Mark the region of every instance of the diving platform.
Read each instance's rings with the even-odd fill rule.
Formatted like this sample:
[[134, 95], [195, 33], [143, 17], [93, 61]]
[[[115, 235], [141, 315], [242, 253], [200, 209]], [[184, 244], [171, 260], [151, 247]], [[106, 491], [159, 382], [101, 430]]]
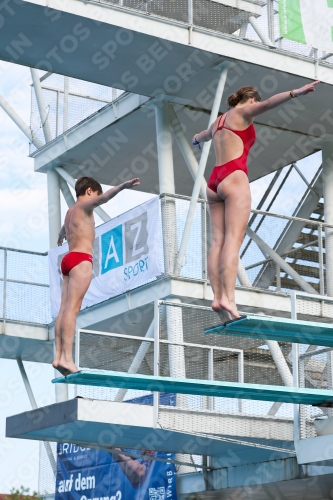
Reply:
[[[124, 172], [140, 174], [141, 184], [139, 190], [155, 193], [158, 182], [158, 165], [155, 143], [154, 107], [164, 101], [175, 107], [179, 122], [190, 139], [198, 130], [206, 128], [215, 94], [215, 83], [220, 73], [222, 63], [233, 63], [228, 72], [226, 83], [231, 92], [244, 81], [262, 90], [263, 100], [273, 93], [301, 87], [314, 77], [314, 62], [307, 56], [291, 54], [286, 65], [286, 51], [253, 42], [249, 43], [232, 35], [190, 25], [186, 22], [152, 15], [112, 3], [83, 2], [72, 0], [60, 4], [57, 0], [37, 0], [18, 3], [11, 0], [2, 33], [1, 59], [126, 91], [124, 95], [46, 144], [33, 153], [36, 171], [43, 173], [59, 165], [75, 178], [94, 172], [94, 176], [100, 183], [113, 184], [121, 182]], [[250, 154], [250, 181], [255, 180], [309, 155], [319, 149], [308, 141], [319, 137], [312, 123], [323, 123], [326, 133], [333, 135], [332, 118], [328, 109], [323, 115], [321, 102], [330, 102], [333, 79], [333, 68], [324, 61], [316, 60], [317, 76], [321, 81], [319, 93], [286, 103], [282, 111], [269, 111], [256, 119], [257, 141]], [[192, 192], [193, 180], [179, 150], [174, 147], [176, 193], [189, 196]], [[257, 2], [243, 2], [252, 13], [258, 9]], [[243, 19], [244, 12], [241, 8], [232, 21]], [[225, 112], [225, 95], [218, 111]], [[224, 2], [210, 2], [221, 9]], [[211, 152], [208, 161], [212, 167], [214, 160]], [[235, 10], [240, 3], [233, 0]], [[112, 65], [112, 78], [109, 70]]]
[[127, 389], [142, 390], [147, 390], [153, 392], [164, 392], [202, 396], [231, 398], [296, 404], [333, 406], [333, 390], [325, 390], [254, 384], [219, 381], [190, 379], [184, 379], [168, 377], [154, 376], [97, 370], [82, 370], [74, 374], [71, 374], [65, 377], [54, 379], [52, 383], [84, 385], [102, 387]]
[[[7, 418], [6, 425], [6, 437], [56, 442], [67, 442], [82, 446], [97, 448], [112, 451], [112, 448], [126, 448], [188, 454], [209, 455], [216, 457], [221, 457], [222, 463], [229, 463], [233, 456], [237, 458], [237, 464], [255, 460], [268, 460], [272, 453], [269, 438], [266, 446], [241, 441], [235, 437], [231, 439], [221, 435], [227, 428], [221, 429], [220, 435], [213, 435], [207, 433], [163, 428], [155, 420], [153, 406], [126, 402], [124, 403], [76, 398], [71, 400], [18, 414]], [[294, 456], [294, 449], [277, 451], [273, 452], [278, 455]], [[279, 420], [272, 417], [270, 424], [271, 429], [275, 424], [274, 420], [278, 421], [278, 425], [286, 425]], [[286, 440], [290, 441], [291, 436]]]
[[276, 317], [271, 317], [255, 315], [247, 315], [247, 317], [235, 322], [225, 323], [204, 329], [205, 334], [216, 334], [230, 336], [287, 342], [333, 347], [333, 324], [288, 319]]
[[48, 325], [36, 324], [8, 320], [4, 323], [0, 318], [0, 329], [2, 329], [0, 336], [0, 358], [15, 360], [19, 358], [25, 361], [45, 363], [51, 363], [53, 359], [53, 340], [50, 340], [49, 335]]

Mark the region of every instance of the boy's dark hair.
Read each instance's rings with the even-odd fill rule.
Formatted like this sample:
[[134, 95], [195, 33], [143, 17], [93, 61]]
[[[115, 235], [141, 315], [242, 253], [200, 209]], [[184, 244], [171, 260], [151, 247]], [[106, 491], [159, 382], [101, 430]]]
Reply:
[[76, 181], [75, 188], [77, 198], [86, 194], [86, 190], [90, 187], [94, 192], [97, 191], [100, 196], [103, 192], [100, 183], [91, 177], [89, 177], [83, 176], [85, 177], [81, 177]]

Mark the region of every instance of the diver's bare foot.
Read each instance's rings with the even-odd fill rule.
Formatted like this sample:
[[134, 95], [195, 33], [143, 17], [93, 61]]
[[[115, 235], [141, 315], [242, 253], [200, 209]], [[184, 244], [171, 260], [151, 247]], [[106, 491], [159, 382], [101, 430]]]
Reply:
[[53, 363], [53, 367], [59, 371], [63, 376], [68, 376], [66, 375], [73, 374], [79, 372], [79, 369], [78, 369], [73, 361], [69, 362], [65, 362], [65, 361], [61, 359], [57, 364]]
[[72, 372], [70, 372], [66, 369], [65, 369], [59, 365], [55, 368], [59, 371], [61, 375], [65, 376], [65, 377], [71, 373]]
[[211, 306], [214, 311], [218, 313], [219, 312], [221, 311], [221, 307], [218, 299], [214, 298], [213, 303], [212, 301], [212, 306]]
[[218, 315], [223, 323], [227, 321], [229, 321], [233, 319], [229, 312], [225, 309], [221, 307], [220, 303], [215, 297], [212, 303], [212, 308]]
[[220, 302], [220, 306], [222, 310], [223, 309], [228, 312], [231, 317], [230, 319], [236, 319], [240, 317], [240, 315], [238, 312], [235, 302], [229, 300], [225, 298], [222, 298]]
[[57, 356], [52, 363], [52, 366], [56, 369], [57, 369], [57, 365], [58, 366], [60, 361], [60, 357], [58, 358]]

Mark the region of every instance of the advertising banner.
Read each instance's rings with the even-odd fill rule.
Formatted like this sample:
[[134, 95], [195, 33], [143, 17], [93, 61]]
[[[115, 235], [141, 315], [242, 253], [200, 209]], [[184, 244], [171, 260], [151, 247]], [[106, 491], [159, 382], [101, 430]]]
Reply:
[[[93, 279], [83, 301], [82, 308], [92, 305], [123, 293], [140, 285], [152, 278], [159, 276], [163, 272], [160, 255], [159, 227], [160, 213], [159, 196], [156, 197], [96, 228], [96, 236], [93, 247]], [[68, 244], [66, 243], [60, 247], [54, 248], [49, 251], [49, 261], [51, 304], [52, 317], [56, 317], [59, 310], [61, 298], [62, 275], [60, 268], [61, 260], [68, 251]]]
[[279, 0], [279, 9], [280, 31], [282, 37], [328, 52], [333, 52], [333, 0]]
[[[83, 447], [67, 443], [57, 443], [57, 467], [55, 500], [177, 500], [176, 487], [176, 471], [174, 465], [160, 461], [152, 460], [146, 458], [132, 458], [121, 454], [121, 451], [132, 452], [136, 454], [140, 454], [139, 450], [119, 450], [120, 454], [115, 455], [107, 452]], [[146, 451], [145, 455], [166, 459], [174, 458], [172, 454]]]

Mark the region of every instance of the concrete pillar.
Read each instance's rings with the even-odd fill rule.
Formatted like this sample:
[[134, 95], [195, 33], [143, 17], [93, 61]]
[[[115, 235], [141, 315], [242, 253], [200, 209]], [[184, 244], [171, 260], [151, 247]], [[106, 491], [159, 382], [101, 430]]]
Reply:
[[[168, 340], [172, 342], [183, 342], [182, 310], [180, 307], [166, 306], [167, 330]], [[182, 378], [186, 378], [184, 346], [169, 345], [169, 352], [170, 374], [171, 377]], [[174, 298], [170, 300], [177, 304], [181, 304], [181, 299]], [[186, 395], [176, 395], [178, 400], [178, 396], [186, 398]]]
[[[322, 145], [322, 158], [323, 174], [324, 206], [325, 223], [329, 224], [333, 226], [333, 142], [328, 142], [324, 141]], [[327, 296], [333, 296], [333, 229], [325, 228], [326, 263], [326, 276]]]
[[[166, 307], [166, 316], [168, 340], [172, 342], [183, 342], [183, 334], [182, 311], [181, 307], [167, 306]], [[170, 376], [176, 378], [186, 378], [185, 357], [184, 347], [175, 345], [169, 345], [168, 349], [169, 355], [169, 360]], [[183, 394], [176, 394], [176, 405], [186, 409], [187, 405], [187, 396]], [[178, 470], [178, 474], [182, 474], [192, 472], [193, 468], [182, 464]], [[179, 461], [187, 462], [190, 457], [182, 454], [177, 454], [175, 458]], [[176, 304], [180, 304], [181, 300], [177, 298], [168, 299]]]
[[[174, 167], [173, 162], [172, 139], [172, 133], [170, 124], [171, 118], [170, 105], [166, 102], [162, 102], [155, 105], [156, 129], [158, 160], [159, 182], [159, 188], [160, 194], [164, 193], [175, 194]], [[163, 229], [163, 237], [165, 269], [165, 274], [173, 274], [176, 257], [178, 252], [177, 229], [176, 204], [174, 199], [166, 198], [161, 200], [161, 209]], [[182, 309], [171, 306], [166, 306], [166, 310], [167, 330], [168, 340], [176, 342], [183, 342]], [[178, 378], [186, 378], [184, 347], [171, 345], [170, 344], [169, 349], [170, 376]], [[186, 407], [187, 403], [186, 395], [177, 394], [176, 401], [177, 406]], [[178, 469], [178, 473], [185, 473], [193, 469], [183, 465]], [[176, 459], [180, 461], [188, 461], [187, 455], [177, 454]], [[181, 303], [180, 299], [170, 299], [176, 303]]]
[[174, 194], [175, 192], [174, 172], [173, 163], [172, 138], [172, 134], [170, 124], [170, 119], [169, 104], [166, 102], [161, 102], [155, 105], [156, 129], [158, 160], [159, 182], [160, 193], [167, 193]]
[[[60, 194], [60, 186], [59, 177], [56, 171], [50, 169], [47, 173], [48, 206], [49, 230], [49, 244], [50, 248], [56, 247], [59, 233], [61, 227], [61, 217]], [[55, 388], [56, 402], [60, 402], [68, 400], [68, 387], [64, 384], [55, 384]], [[57, 370], [54, 370], [56, 378], [62, 375]]]
[[[173, 162], [172, 135], [170, 123], [170, 105], [166, 102], [161, 102], [155, 105], [156, 129], [156, 134], [158, 158], [159, 186], [159, 190], [160, 194], [166, 193], [171, 194], [175, 194], [174, 168]], [[175, 199], [169, 198], [161, 198], [161, 209], [163, 233], [164, 258], [165, 270], [165, 274], [173, 274], [175, 260], [178, 252], [177, 229], [176, 206]]]
[[[158, 158], [159, 182], [160, 194], [164, 193], [175, 194], [174, 169], [173, 165], [172, 134], [170, 123], [170, 116], [169, 104], [166, 102], [162, 102], [155, 105], [156, 128]], [[176, 209], [175, 200], [171, 199], [167, 200], [162, 200], [162, 217], [166, 272], [172, 272], [173, 266], [170, 265], [170, 257], [175, 257], [177, 253], [177, 230]], [[183, 342], [182, 316], [182, 312], [181, 308], [167, 306], [166, 309], [168, 340], [173, 341]], [[170, 376], [184, 378], [186, 377], [185, 368], [185, 363], [184, 348], [179, 346], [169, 346]], [[180, 299], [172, 299], [173, 302], [180, 303]]]

